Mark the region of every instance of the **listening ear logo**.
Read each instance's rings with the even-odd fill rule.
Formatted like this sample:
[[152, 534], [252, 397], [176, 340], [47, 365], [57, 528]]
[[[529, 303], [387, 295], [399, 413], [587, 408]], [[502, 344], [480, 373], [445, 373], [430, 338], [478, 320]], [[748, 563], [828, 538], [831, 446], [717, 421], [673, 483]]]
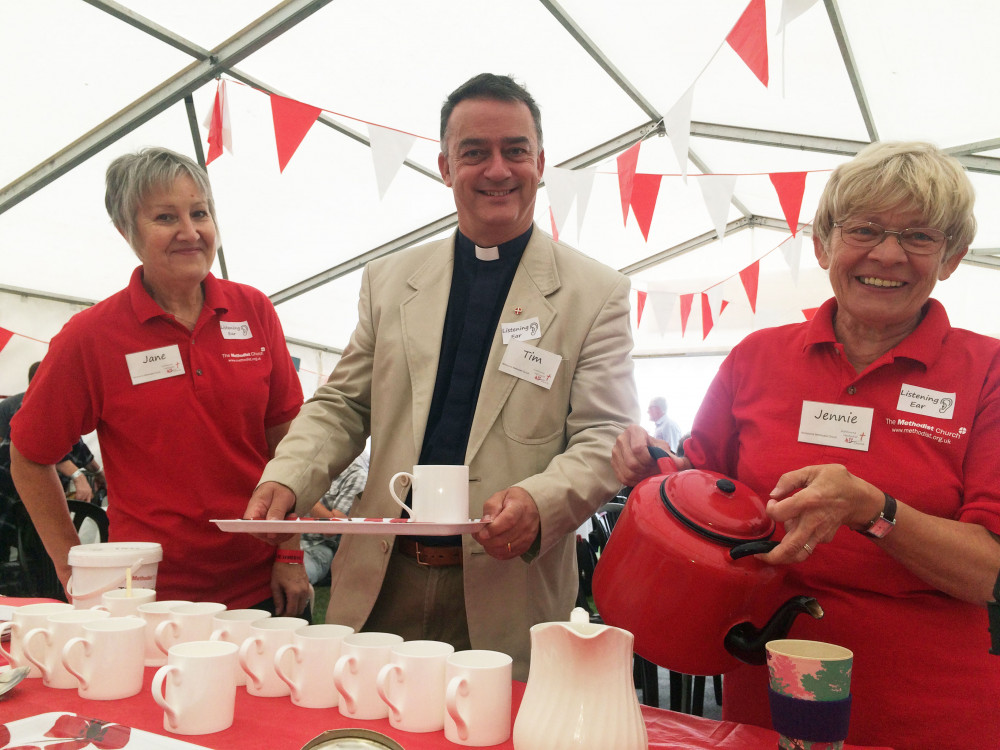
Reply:
[[954, 400], [946, 397], [941, 400], [941, 404], [939, 408], [939, 413], [946, 413], [951, 407], [954, 403]]

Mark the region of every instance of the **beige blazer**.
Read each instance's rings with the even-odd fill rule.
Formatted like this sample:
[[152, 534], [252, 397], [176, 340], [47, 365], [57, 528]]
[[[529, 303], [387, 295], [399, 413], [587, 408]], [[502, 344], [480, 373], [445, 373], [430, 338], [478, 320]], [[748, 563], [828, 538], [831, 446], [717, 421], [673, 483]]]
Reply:
[[[503, 562], [490, 557], [469, 535], [463, 539], [466, 610], [472, 646], [506, 652], [515, 659], [515, 677], [526, 679], [530, 647], [529, 627], [539, 622], [568, 619], [578, 588], [574, 533], [580, 524], [620, 488], [609, 465], [615, 437], [639, 416], [631, 354], [627, 277], [554, 240], [535, 227], [509, 290], [485, 370], [465, 459], [470, 468], [470, 513], [479, 518], [484, 501], [495, 492], [516, 484], [531, 494], [541, 514], [541, 546], [537, 557]], [[296, 492], [298, 513], [306, 512], [371, 438], [371, 465], [366, 489], [351, 514], [360, 517], [396, 517], [400, 511], [387, 492], [390, 476], [417, 463], [433, 392], [452, 275], [454, 240], [454, 236], [374, 261], [363, 272], [358, 325], [330, 379], [303, 408], [261, 479], [280, 482]], [[394, 539], [392, 535], [344, 535], [332, 567], [332, 587], [327, 620], [361, 629], [372, 609], [384, 577]], [[563, 359], [549, 390], [501, 372], [502, 324], [537, 319], [542, 335], [529, 344], [560, 355]]]

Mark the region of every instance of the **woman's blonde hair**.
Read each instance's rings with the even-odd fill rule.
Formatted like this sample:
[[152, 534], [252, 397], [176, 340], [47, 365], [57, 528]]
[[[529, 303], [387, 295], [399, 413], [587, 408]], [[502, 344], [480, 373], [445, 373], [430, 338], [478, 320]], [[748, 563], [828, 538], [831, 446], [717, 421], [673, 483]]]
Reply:
[[973, 187], [961, 163], [932, 144], [921, 142], [878, 142], [865, 147], [850, 161], [837, 167], [833, 172], [821, 196], [813, 224], [814, 233], [826, 248], [834, 225], [851, 217], [862, 218], [865, 214], [899, 210], [921, 213], [925, 226], [939, 229], [952, 238], [946, 242], [945, 259], [970, 245], [976, 233], [976, 222], [973, 212], [975, 196]]

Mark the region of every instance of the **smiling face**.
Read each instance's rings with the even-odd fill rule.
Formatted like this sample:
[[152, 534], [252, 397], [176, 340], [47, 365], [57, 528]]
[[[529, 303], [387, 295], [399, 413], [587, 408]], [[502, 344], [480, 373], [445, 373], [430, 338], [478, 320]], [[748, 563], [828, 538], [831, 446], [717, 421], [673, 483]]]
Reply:
[[[842, 334], [855, 335], [859, 331], [866, 331], [882, 338], [903, 337], [915, 328], [920, 321], [921, 309], [929, 297], [937, 281], [947, 279], [956, 269], [965, 251], [958, 251], [945, 261], [943, 250], [931, 255], [912, 255], [905, 252], [894, 235], [886, 235], [881, 243], [871, 248], [852, 247], [843, 242], [839, 228], [834, 228], [825, 246], [814, 235], [814, 249], [820, 265], [827, 270], [838, 305], [836, 325], [839, 338]], [[891, 211], [846, 217], [854, 220], [871, 221], [893, 231], [929, 225], [920, 212], [897, 209]]]
[[134, 250], [142, 262], [144, 284], [152, 290], [182, 291], [197, 287], [208, 273], [214, 261], [216, 249], [216, 228], [209, 212], [207, 200], [190, 177], [182, 174], [171, 186], [152, 189], [144, 198], [136, 213], [136, 235], [134, 239]]
[[439, 166], [444, 183], [452, 188], [459, 217], [459, 228], [470, 240], [483, 247], [495, 246], [519, 236], [531, 226], [537, 189], [544, 169], [544, 152], [540, 149], [533, 119], [527, 106], [522, 102], [512, 102], [489, 99], [465, 99], [455, 107], [448, 121], [446, 140], [447, 153], [439, 154]]

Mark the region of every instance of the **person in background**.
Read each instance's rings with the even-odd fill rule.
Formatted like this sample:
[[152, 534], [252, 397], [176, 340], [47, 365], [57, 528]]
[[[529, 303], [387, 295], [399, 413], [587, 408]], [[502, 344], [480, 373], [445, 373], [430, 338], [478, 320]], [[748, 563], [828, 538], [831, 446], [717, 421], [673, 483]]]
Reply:
[[[363, 491], [367, 480], [369, 465], [369, 456], [367, 450], [357, 457], [332, 483], [329, 489], [310, 511], [309, 517], [316, 518], [346, 517], [356, 499]], [[333, 534], [303, 533], [301, 537], [301, 547], [305, 555], [304, 560], [307, 575], [311, 584], [316, 585], [325, 580], [330, 571], [330, 565], [339, 545], [340, 535]]]
[[[1000, 341], [951, 326], [943, 306], [929, 294], [955, 271], [975, 235], [974, 190], [958, 160], [925, 143], [876, 143], [835, 169], [820, 199], [813, 225], [815, 257], [828, 272], [834, 293], [809, 322], [754, 332], [733, 349], [710, 387], [684, 447], [683, 466], [716, 471], [738, 479], [769, 500], [766, 510], [784, 532], [779, 545], [760, 559], [788, 567], [787, 591], [815, 596], [826, 613], [821, 620], [799, 617], [789, 636], [836, 643], [854, 651], [849, 743], [917, 750], [996, 747], [1000, 731], [1000, 663], [989, 659], [987, 611], [1000, 559]], [[767, 667], [742, 666], [725, 675], [723, 718], [769, 726]], [[656, 471], [646, 447], [664, 444], [632, 426], [617, 439], [611, 461], [620, 479], [630, 486]]]
[[675, 452], [678, 448], [682, 433], [678, 424], [667, 415], [667, 403], [665, 397], [659, 396], [654, 398], [650, 401], [647, 411], [648, 416], [654, 424], [654, 437], [667, 443]]
[[494, 649], [512, 655], [514, 678], [527, 679], [531, 627], [538, 622], [567, 619], [578, 593], [574, 531], [619, 489], [606, 457], [618, 433], [639, 416], [632, 366], [627, 277], [546, 236], [533, 222], [536, 193], [544, 168], [540, 114], [531, 94], [508, 77], [481, 73], [450, 94], [442, 109], [439, 169], [457, 204], [457, 234], [368, 263], [362, 277], [357, 328], [330, 378], [302, 409], [247, 505], [245, 518], [284, 518], [291, 510], [305, 514], [372, 436], [369, 482], [351, 514], [361, 517], [399, 517], [400, 511], [387, 492], [390, 476], [419, 464], [469, 465], [469, 514], [488, 523], [474, 534], [423, 537], [365, 534], [344, 535], [332, 565], [328, 621], [360, 629], [395, 632], [407, 639], [445, 640], [457, 648]]
[[127, 288], [73, 317], [53, 340], [11, 426], [13, 479], [65, 586], [71, 571], [66, 555], [78, 541], [53, 466], [78, 436], [96, 429], [108, 477], [110, 541], [158, 541], [164, 550], [157, 572], [157, 598], [223, 602], [231, 608], [258, 607], [289, 615], [302, 613], [310, 593], [297, 537], [280, 552], [250, 535], [222, 533], [209, 520], [239, 517], [262, 469], [302, 404], [302, 391], [273, 306], [263, 294], [247, 286], [217, 279], [210, 272], [218, 245], [214, 203], [206, 171], [191, 159], [163, 148], [150, 148], [114, 159], [107, 171], [105, 204], [114, 225], [140, 259]]

